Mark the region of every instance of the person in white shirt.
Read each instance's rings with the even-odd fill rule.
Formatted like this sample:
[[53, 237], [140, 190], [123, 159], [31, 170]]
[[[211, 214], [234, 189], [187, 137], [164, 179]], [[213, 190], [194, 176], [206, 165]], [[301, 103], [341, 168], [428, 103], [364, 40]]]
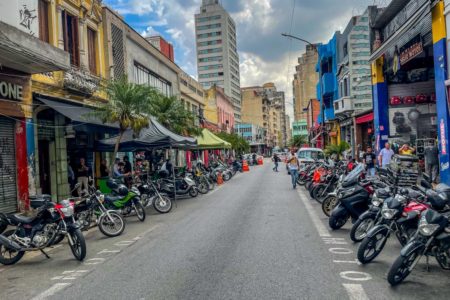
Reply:
[[394, 154], [394, 152], [391, 148], [390, 150], [390, 145], [389, 143], [385, 143], [385, 147], [380, 151], [378, 158], [379, 161], [379, 165], [383, 168], [387, 168], [390, 163], [391, 159]]

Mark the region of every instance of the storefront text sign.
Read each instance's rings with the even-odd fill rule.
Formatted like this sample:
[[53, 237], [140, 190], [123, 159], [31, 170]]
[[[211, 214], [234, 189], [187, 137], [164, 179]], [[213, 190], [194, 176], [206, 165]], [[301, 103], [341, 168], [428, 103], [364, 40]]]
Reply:
[[441, 144], [441, 154], [443, 155], [447, 155], [446, 148], [445, 128], [444, 120], [442, 118], [440, 122], [440, 126]]
[[23, 86], [21, 85], [8, 82], [4, 81], [0, 81], [0, 97], [6, 99], [16, 100], [20, 101], [23, 100]]
[[420, 34], [413, 39], [402, 47], [400, 49], [400, 56], [399, 54], [400, 60], [400, 64], [403, 65], [405, 64], [419, 55], [423, 52], [423, 45], [422, 40]]

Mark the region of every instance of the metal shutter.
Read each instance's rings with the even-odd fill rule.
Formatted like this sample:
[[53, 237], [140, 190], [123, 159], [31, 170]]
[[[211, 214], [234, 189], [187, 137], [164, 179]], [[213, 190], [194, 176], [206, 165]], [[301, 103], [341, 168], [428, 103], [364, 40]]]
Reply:
[[15, 151], [14, 128], [15, 123], [13, 120], [0, 116], [0, 212], [5, 212], [5, 213], [17, 211], [17, 195], [16, 174]]

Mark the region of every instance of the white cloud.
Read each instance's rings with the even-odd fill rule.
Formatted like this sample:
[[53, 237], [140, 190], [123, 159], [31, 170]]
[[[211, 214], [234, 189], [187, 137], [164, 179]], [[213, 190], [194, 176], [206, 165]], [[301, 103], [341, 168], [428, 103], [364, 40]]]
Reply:
[[160, 35], [160, 33], [155, 30], [152, 26], [148, 26], [145, 30], [140, 33], [143, 37], [147, 37], [151, 36]]

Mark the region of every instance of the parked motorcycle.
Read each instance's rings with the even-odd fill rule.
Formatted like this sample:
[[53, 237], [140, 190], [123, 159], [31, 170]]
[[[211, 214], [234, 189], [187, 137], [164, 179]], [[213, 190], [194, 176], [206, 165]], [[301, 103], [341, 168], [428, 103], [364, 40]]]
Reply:
[[75, 221], [73, 203], [67, 200], [63, 200], [58, 204], [45, 200], [45, 204], [38, 208], [36, 212], [33, 216], [24, 216], [20, 214], [16, 214], [6, 215], [0, 212], [0, 218], [7, 223], [16, 226], [16, 229], [9, 230], [0, 235], [0, 263], [6, 265], [11, 265], [16, 263], [24, 256], [25, 252], [32, 251], [40, 251], [49, 259], [48, 255], [44, 250], [45, 248], [52, 245], [57, 237], [61, 235], [68, 237], [69, 245], [73, 255], [77, 260], [82, 261], [86, 255], [86, 245], [84, 237], [78, 225]]
[[144, 207], [148, 207], [153, 206], [156, 211], [163, 214], [171, 211], [172, 207], [172, 201], [168, 195], [159, 191], [157, 186], [152, 180], [148, 179], [146, 182], [138, 184], [137, 187], [141, 195], [141, 202]]
[[[188, 195], [192, 197], [198, 197], [198, 190], [195, 181], [187, 176], [182, 177], [184, 178], [176, 178], [175, 181], [176, 191], [176, 195], [179, 196]], [[169, 197], [173, 198], [175, 196], [174, 189], [174, 181], [170, 179], [162, 179], [159, 183], [161, 192], [166, 193]]]
[[105, 236], [112, 237], [118, 236], [122, 234], [125, 228], [125, 223], [123, 218], [120, 214], [113, 210], [109, 210], [104, 206], [105, 196], [99, 191], [94, 191], [90, 186], [90, 193], [80, 201], [76, 202], [75, 207], [75, 218], [79, 223], [82, 231], [90, 228], [91, 223], [95, 220], [100, 230]]
[[116, 210], [120, 212], [121, 215], [125, 216], [129, 216], [134, 211], [141, 222], [145, 221], [146, 215], [145, 209], [141, 202], [140, 198], [140, 194], [139, 190], [135, 187], [133, 187], [129, 190], [124, 184], [119, 183], [113, 179], [109, 179], [107, 182], [107, 186], [112, 190], [112, 194], [105, 196], [104, 206], [108, 209]]

